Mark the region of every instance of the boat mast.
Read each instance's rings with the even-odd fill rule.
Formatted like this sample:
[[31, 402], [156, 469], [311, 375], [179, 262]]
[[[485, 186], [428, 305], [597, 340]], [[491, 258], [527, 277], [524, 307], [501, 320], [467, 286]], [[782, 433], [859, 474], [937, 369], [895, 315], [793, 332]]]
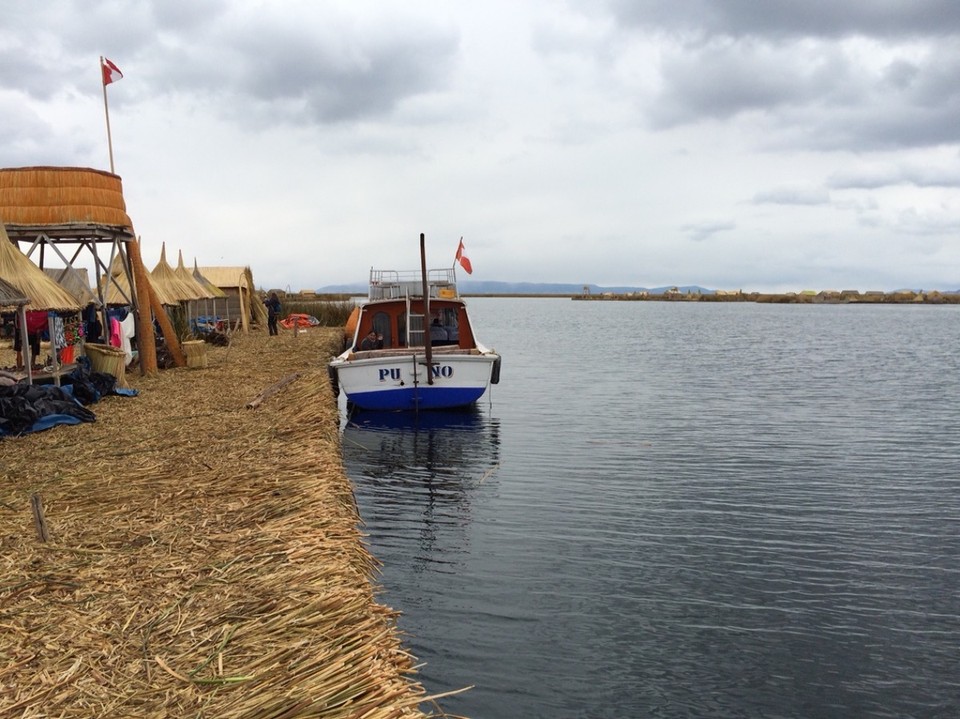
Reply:
[[431, 320], [429, 305], [429, 292], [425, 254], [425, 236], [423, 232], [420, 235], [420, 245], [423, 297], [424, 309], [424, 344], [426, 360], [427, 384], [433, 385], [432, 362], [432, 355], [431, 340], [429, 330], [429, 324]]

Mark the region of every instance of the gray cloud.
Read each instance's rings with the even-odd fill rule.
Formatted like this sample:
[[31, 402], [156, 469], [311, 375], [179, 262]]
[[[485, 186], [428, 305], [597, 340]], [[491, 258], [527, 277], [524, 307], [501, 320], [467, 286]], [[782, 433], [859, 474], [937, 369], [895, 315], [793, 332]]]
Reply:
[[719, 2], [712, 0], [686, 0], [680, 3], [663, 0], [610, 0], [610, 6], [616, 17], [624, 23], [698, 35], [763, 36], [775, 38], [818, 37], [833, 38], [861, 35], [888, 38], [904, 38], [919, 35], [948, 35], [960, 33], [960, 5], [952, 0], [915, 0], [908, 2], [881, 0], [807, 0], [801, 3], [794, 0], [726, 0]]
[[916, 52], [910, 48], [890, 48], [895, 58], [877, 69], [860, 60], [855, 52], [838, 46], [815, 43], [773, 45], [764, 43], [720, 41], [699, 47], [677, 47], [664, 55], [661, 90], [648, 104], [652, 126], [663, 129], [709, 120], [726, 121], [751, 112], [768, 128], [758, 144], [826, 150], [922, 147], [960, 141], [960, 123], [955, 122], [960, 110], [960, 46], [930, 47], [917, 59], [905, 57]]
[[662, 47], [655, 91], [640, 90], [636, 100], [651, 128], [663, 130], [704, 122], [732, 122], [748, 115], [759, 124], [758, 146], [772, 148], [807, 148], [816, 150], [906, 148], [960, 142], [960, 54], [960, 3], [944, 0], [921, 0], [914, 3], [818, 0], [812, 2], [733, 0], [718, 2], [707, 0], [671, 3], [654, 0], [613, 0], [608, 6], [624, 37], [633, 37], [632, 43], [655, 42]]
[[728, 221], [717, 221], [683, 225], [681, 229], [691, 241], [700, 242], [707, 240], [720, 233], [730, 231], [736, 228], [736, 223]]
[[238, 23], [221, 22], [215, 47], [183, 48], [162, 47], [152, 73], [168, 92], [207, 92], [221, 103], [220, 111], [242, 121], [259, 110], [270, 122], [304, 124], [342, 121], [380, 115], [389, 111], [405, 98], [443, 88], [447, 68], [454, 62], [458, 47], [457, 34], [426, 26], [418, 32], [386, 32], [382, 27], [356, 27], [327, 17], [300, 24], [294, 19], [276, 18], [242, 18]]
[[724, 120], [747, 111], [770, 112], [780, 108], [807, 104], [824, 95], [840, 92], [849, 71], [831, 48], [825, 48], [811, 56], [761, 43], [739, 43], [723, 41], [696, 48], [677, 47], [665, 53], [661, 68], [662, 88], [652, 103], [649, 113], [656, 127], [665, 128], [706, 119]]
[[960, 167], [942, 167], [894, 165], [878, 165], [836, 172], [827, 181], [828, 186], [834, 189], [865, 189], [869, 190], [900, 185], [910, 185], [923, 188], [944, 187], [960, 188]]
[[829, 204], [830, 200], [829, 192], [820, 188], [802, 188], [784, 187], [756, 193], [751, 201], [755, 204], [803, 205], [812, 206]]
[[[14, 41], [0, 45], [0, 87], [14, 87], [44, 101], [69, 84], [91, 95], [99, 89], [95, 58], [102, 53], [116, 62], [131, 81], [116, 100], [117, 106], [154, 99], [159, 95], [192, 96], [190, 105], [209, 103], [238, 124], [314, 124], [380, 116], [392, 110], [406, 98], [443, 89], [459, 51], [458, 31], [414, 15], [396, 15], [385, 11], [358, 18], [331, 8], [311, 8], [310, 14], [296, 12], [296, 5], [251, 7], [230, 3], [104, 2], [88, 4], [59, 1], [14, 14], [7, 29]], [[84, 48], [90, 53], [79, 63]]]

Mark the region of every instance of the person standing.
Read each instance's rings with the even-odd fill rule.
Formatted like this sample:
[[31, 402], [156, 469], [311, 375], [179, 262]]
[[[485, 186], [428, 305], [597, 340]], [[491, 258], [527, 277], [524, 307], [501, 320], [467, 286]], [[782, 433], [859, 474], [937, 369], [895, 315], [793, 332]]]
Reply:
[[278, 319], [282, 311], [282, 306], [276, 292], [273, 292], [265, 302], [268, 313], [268, 326], [270, 336], [278, 335]]
[[[27, 331], [32, 363], [36, 367], [40, 362], [40, 350], [41, 336], [47, 325], [48, 315], [47, 311], [27, 311], [26, 316]], [[24, 369], [24, 361], [20, 327], [20, 316], [18, 312], [15, 319], [14, 349], [16, 353], [16, 368], [20, 370]]]

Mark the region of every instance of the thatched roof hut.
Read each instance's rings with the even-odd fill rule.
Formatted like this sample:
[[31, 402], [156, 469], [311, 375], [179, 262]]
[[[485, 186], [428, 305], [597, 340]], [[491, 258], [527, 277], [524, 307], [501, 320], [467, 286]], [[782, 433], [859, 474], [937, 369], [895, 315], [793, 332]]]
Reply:
[[[122, 258], [119, 254], [114, 257], [110, 270], [110, 288], [106, 291], [105, 302], [109, 305], [128, 305], [133, 297]], [[170, 296], [165, 290], [153, 282], [149, 272], [145, 272], [145, 277], [150, 286], [152, 291], [157, 297], [161, 305], [174, 306], [180, 303], [178, 299]], [[106, 282], [106, 275], [101, 281]]]
[[[0, 222], [0, 279], [4, 281], [21, 295], [29, 299], [28, 303], [17, 302], [21, 335], [25, 360], [28, 366], [33, 363], [29, 351], [26, 333], [26, 307], [36, 310], [59, 311], [79, 311], [82, 307], [81, 303], [29, 260], [9, 238], [2, 222]], [[27, 373], [27, 382], [32, 384], [32, 375]]]
[[65, 289], [54, 281], [28, 259], [9, 238], [2, 222], [0, 222], [0, 278], [12, 285], [30, 299], [29, 308], [37, 310], [60, 311], [78, 311], [82, 308], [80, 302]]
[[[27, 331], [27, 320], [25, 306], [31, 301], [20, 290], [2, 279], [0, 279], [0, 307], [15, 307], [18, 318], [18, 330], [20, 334], [20, 345], [27, 348], [26, 353], [27, 360], [32, 364], [32, 358], [30, 358], [29, 343]], [[28, 382], [32, 383], [32, 379], [28, 379]]]
[[227, 306], [228, 316], [241, 317], [244, 323], [244, 330], [247, 326], [246, 322], [251, 318], [261, 326], [266, 326], [266, 310], [261, 300], [256, 294], [251, 267], [221, 266], [219, 267], [203, 267], [199, 268], [203, 276], [225, 293], [228, 299]]
[[201, 273], [197, 265], [197, 262], [195, 258], [193, 274], [195, 279], [211, 293], [213, 298], [223, 298], [227, 296], [226, 293], [214, 284]]
[[17, 288], [0, 278], [0, 307], [21, 307], [29, 304], [29, 299]]
[[[99, 298], [103, 304], [109, 303], [105, 295], [112, 285], [107, 264], [118, 252], [131, 261], [123, 264], [128, 294], [121, 301], [125, 304], [142, 304], [152, 297], [143, 285], [144, 295], [137, 297], [132, 290], [135, 282], [132, 276], [145, 274], [141, 266], [139, 248], [135, 245], [133, 225], [127, 214], [120, 176], [89, 168], [67, 167], [23, 167], [0, 169], [0, 212], [12, 239], [33, 243], [29, 254], [40, 247], [40, 267], [44, 265], [44, 250], [48, 250], [71, 266], [76, 258], [68, 259], [58, 246], [62, 243], [77, 244], [89, 251], [94, 259]], [[149, 312], [143, 307], [138, 319], [138, 341], [141, 346], [141, 370], [149, 374], [157, 370], [153, 350], [154, 334]], [[156, 317], [178, 363], [182, 361], [178, 340], [165, 317]], [[107, 281], [101, 283], [102, 271]], [[102, 311], [105, 324], [106, 312], [105, 307]]]
[[195, 289], [199, 296], [195, 299], [212, 299], [216, 297], [208, 287], [198, 281], [190, 271], [186, 267], [183, 260], [182, 249], [178, 255], [178, 265], [174, 271], [178, 278], [187, 285]]
[[44, 273], [60, 285], [76, 298], [81, 305], [99, 304], [99, 300], [91, 288], [89, 280], [88, 268], [44, 268]]
[[159, 288], [169, 297], [176, 298], [178, 302], [202, 299], [199, 288], [195, 283], [189, 284], [179, 277], [175, 271], [166, 260], [165, 242], [162, 246], [160, 260], [151, 272], [151, 280], [154, 286]]

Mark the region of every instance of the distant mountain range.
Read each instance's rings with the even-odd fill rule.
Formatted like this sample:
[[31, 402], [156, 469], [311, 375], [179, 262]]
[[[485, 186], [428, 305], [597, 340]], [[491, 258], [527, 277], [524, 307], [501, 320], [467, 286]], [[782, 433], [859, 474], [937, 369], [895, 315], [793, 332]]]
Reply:
[[[603, 287], [591, 284], [541, 283], [521, 282], [517, 283], [493, 281], [458, 281], [458, 288], [461, 294], [470, 295], [574, 295], [583, 293], [586, 286], [590, 294], [602, 294], [606, 292], [620, 294], [645, 291], [651, 294], [661, 294], [671, 289], [675, 289], [684, 294], [688, 293], [714, 294], [715, 290], [694, 286], [667, 286], [652, 288], [621, 286]], [[330, 285], [315, 290], [322, 294], [367, 294], [368, 286], [364, 283], [352, 283], [354, 284]]]

